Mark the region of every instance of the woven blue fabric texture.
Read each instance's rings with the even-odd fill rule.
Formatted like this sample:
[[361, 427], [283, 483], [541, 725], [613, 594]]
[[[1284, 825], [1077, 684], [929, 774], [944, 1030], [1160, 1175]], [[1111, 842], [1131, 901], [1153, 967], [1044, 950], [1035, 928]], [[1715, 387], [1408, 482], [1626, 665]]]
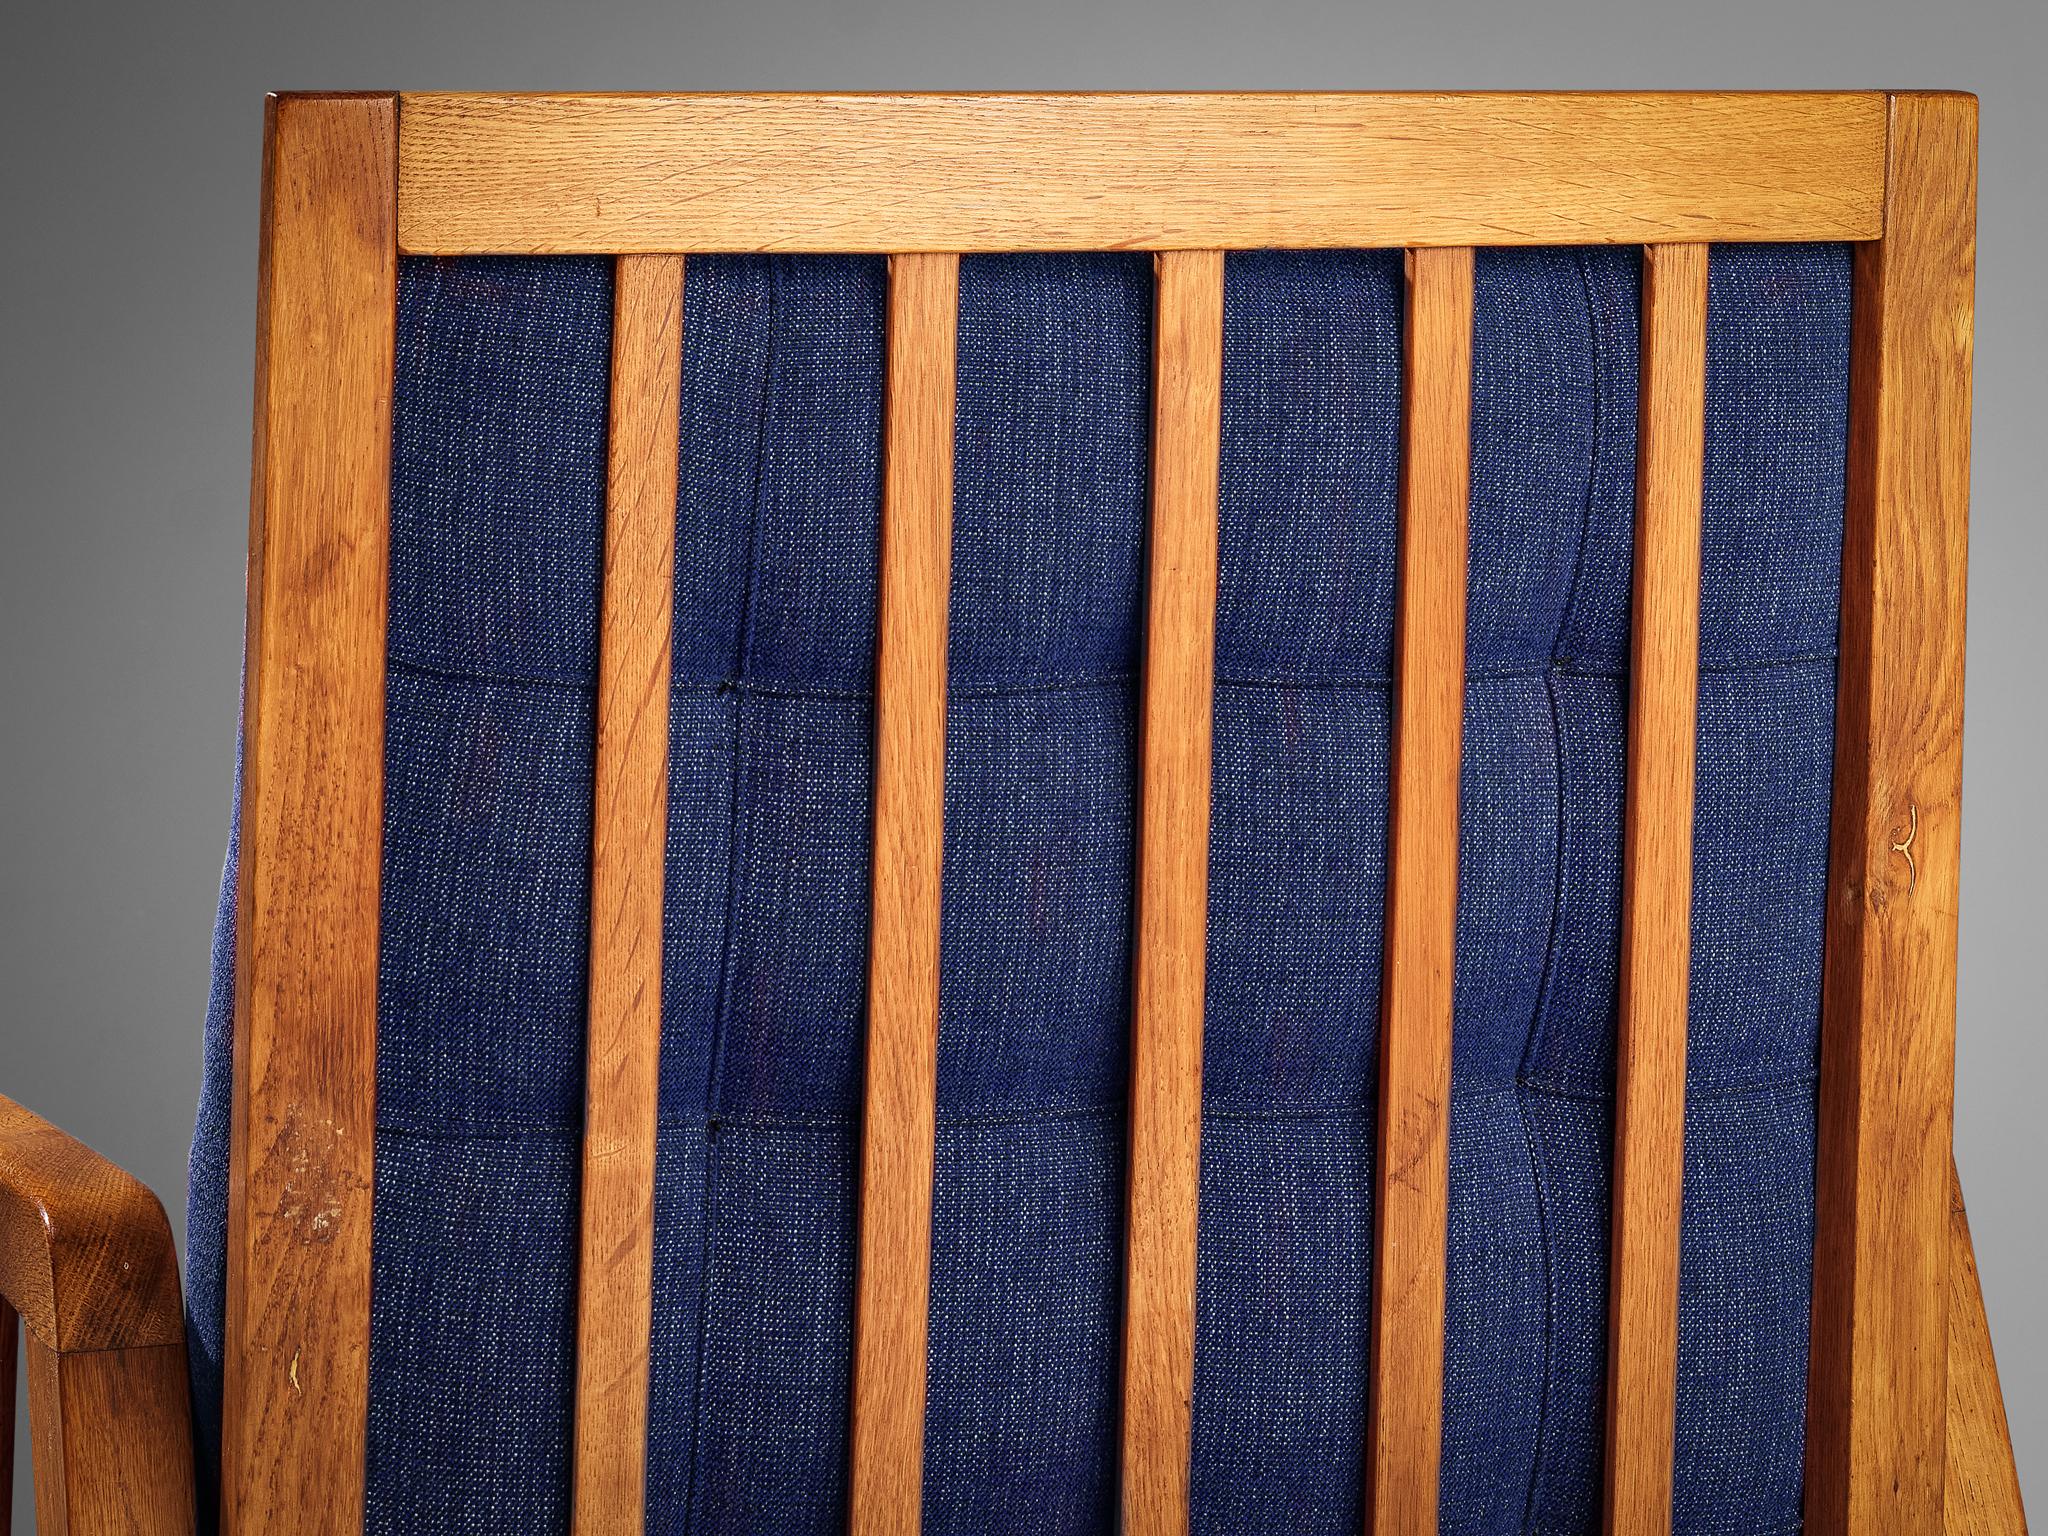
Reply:
[[[368, 1531], [403, 1536], [567, 1529], [591, 793], [612, 268], [601, 259], [407, 259], [402, 266], [395, 453]], [[838, 1533], [843, 1525], [870, 836], [873, 667], [886, 272], [874, 258], [692, 258], [686, 268], [648, 1527], [732, 1536]], [[1137, 256], [985, 257], [963, 262], [947, 758], [940, 1065], [924, 1527], [933, 1536], [1114, 1530], [1138, 680], [1153, 280]], [[1401, 371], [1401, 263], [1397, 252], [1244, 253], [1227, 269], [1214, 789], [1192, 1496], [1202, 1536], [1317, 1536], [1361, 1529]], [[1633, 486], [1639, 262], [1616, 250], [1481, 253], [1475, 343], [1469, 632], [1453, 1107], [1442, 1528], [1452, 1536], [1597, 1530]], [[1677, 1528], [1684, 1536], [1771, 1536], [1799, 1528], [1817, 1025], [1833, 716], [1850, 268], [1828, 247], [1726, 247], [1712, 268], [1691, 1040], [1680, 1322]], [[190, 1308], [202, 1460], [217, 1460], [233, 938], [224, 901], [192, 1170]]]

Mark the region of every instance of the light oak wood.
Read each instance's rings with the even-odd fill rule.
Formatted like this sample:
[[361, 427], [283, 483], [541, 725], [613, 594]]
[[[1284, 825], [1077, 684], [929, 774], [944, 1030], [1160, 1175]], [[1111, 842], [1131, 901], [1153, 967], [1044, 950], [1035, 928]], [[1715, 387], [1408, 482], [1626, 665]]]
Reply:
[[[1162, 367], [1171, 341], [1166, 292], [1220, 265], [1217, 251], [1262, 246], [1410, 246], [1412, 301], [1368, 1494], [1376, 1530], [1434, 1529], [1442, 1383], [1445, 1145], [1462, 653], [1463, 438], [1441, 339], [1463, 329], [1458, 389], [1469, 388], [1470, 245], [1638, 243], [1651, 245], [1652, 287], [1690, 258], [1660, 249], [1712, 240], [1875, 240], [1859, 252], [1847, 540], [1821, 1092], [1808, 1528], [1919, 1533], [1997, 1481], [1964, 1291], [1951, 1314], [1941, 1167], [1949, 1138], [1975, 109], [1967, 97], [1867, 94], [281, 97], [266, 124], [230, 1199], [224, 1516], [229, 1531], [361, 1529], [372, 1155], [394, 252], [888, 250], [894, 256], [878, 674], [873, 941], [851, 1438], [851, 1529], [912, 1532], [920, 1506], [933, 1134], [956, 251], [1149, 248], [1162, 262]], [[1146, 705], [1126, 1353], [1125, 1524], [1185, 1528], [1200, 1023], [1200, 901], [1189, 900], [1207, 759], [1168, 764], [1208, 721], [1170, 710], [1170, 687], [1212, 664], [1198, 625], [1155, 585]], [[644, 847], [627, 838], [656, 773], [649, 642], [625, 597], [608, 591], [604, 738], [593, 893], [593, 1108], [579, 1358], [578, 1520], [587, 1529], [633, 1528], [643, 1474], [653, 1055], [632, 1042], [658, 1031], [659, 817]], [[1615, 1530], [1669, 1520], [1664, 1301], [1682, 1141], [1651, 1126], [1673, 1114], [1669, 1023], [1683, 973], [1653, 975], [1641, 927], [1675, 921], [1649, 888], [1675, 892], [1678, 849], [1651, 858], [1639, 837], [1655, 825], [1632, 769], [1628, 1034], [1617, 1132], [1615, 1339], [1654, 1333], [1647, 1351], [1617, 1343], [1609, 1517]], [[44, 1402], [150, 1401], [173, 1341], [137, 1343], [103, 1306], [74, 1315], [129, 1340], [81, 1367], [60, 1351], [29, 1367]], [[674, 394], [663, 424], [653, 388], [615, 400], [615, 444], [666, 431], [667, 451], [615, 460], [613, 518], [660, 500], [659, 484], [616, 477], [674, 475]], [[56, 1412], [40, 1416], [60, 1530], [92, 1504], [75, 1471], [91, 1458]], [[62, 1304], [36, 1302], [15, 1244], [0, 1243], [0, 1282], [64, 1327]], [[680, 258], [625, 262], [620, 299]], [[1645, 494], [1672, 439], [1645, 426]], [[1151, 918], [1178, 911], [1170, 938], [1143, 938]]]
[[1809, 1536], [1929, 1536], [1941, 1528], [1948, 1335], [1948, 1169], [1951, 1141], [1961, 768], [1964, 598], [1974, 254], [1976, 105], [1968, 96], [1898, 95], [1892, 105], [1884, 239], [1857, 252], [1831, 860], [1821, 1035], [1814, 1286], [1805, 1509]]
[[661, 1025], [664, 859], [667, 819], [668, 721], [679, 446], [683, 257], [621, 257], [616, 272], [594, 799], [587, 1086], [582, 1185], [574, 1500], [575, 1529], [589, 1533], [638, 1533], [644, 1522]]
[[61, 1354], [32, 1336], [26, 1347], [39, 1536], [192, 1536], [196, 1524], [186, 1351], [182, 1342]]
[[1441, 1444], [1449, 1121], [1458, 861], [1458, 807], [1465, 666], [1474, 254], [1468, 247], [1408, 252], [1391, 791], [1381, 1024], [1367, 1485], [1371, 1531], [1430, 1536], [1437, 1528]]
[[1651, 246], [1644, 251], [1630, 703], [1625, 809], [1603, 1526], [1610, 1536], [1667, 1536], [1671, 1530], [1697, 715], [1708, 281], [1706, 245]]
[[2027, 1529], [2018, 1476], [1960, 1181], [1950, 1165], [1950, 1291], [1944, 1523], [1945, 1536], [2026, 1536]]
[[285, 1531], [333, 1536], [362, 1529], [368, 1362], [389, 488], [396, 283], [396, 102], [389, 96], [273, 97], [266, 120], [245, 698], [226, 1314], [223, 1521], [229, 1536]]
[[971, 251], [1558, 244], [1730, 240], [1868, 240], [1880, 234], [1884, 103], [1879, 92], [1827, 94], [1341, 94], [476, 96], [420, 93], [402, 98], [401, 241], [413, 252]]
[[1122, 1530], [1126, 1536], [1184, 1536], [1188, 1528], [1214, 660], [1217, 577], [1224, 261], [1221, 252], [1175, 252], [1156, 259], [1156, 315], [1148, 602], [1142, 705], [1133, 995], [1126, 1308], [1123, 1343]]
[[877, 660], [871, 952], [850, 1449], [849, 1527], [854, 1536], [915, 1536], [920, 1516], [937, 1058], [942, 828], [958, 257], [917, 253], [890, 261]]

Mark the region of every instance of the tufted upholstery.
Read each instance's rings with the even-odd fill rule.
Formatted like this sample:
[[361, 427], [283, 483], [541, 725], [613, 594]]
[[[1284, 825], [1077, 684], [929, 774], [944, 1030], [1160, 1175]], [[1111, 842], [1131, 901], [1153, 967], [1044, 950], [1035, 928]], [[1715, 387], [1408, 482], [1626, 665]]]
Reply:
[[[536, 1532], [565, 1528], [610, 263], [585, 259], [406, 261], [400, 275], [368, 1528], [375, 1533]], [[865, 952], [884, 270], [863, 258], [693, 258], [687, 266], [657, 1232], [649, 1529], [660, 1532], [837, 1533], [842, 1524]], [[1152, 278], [1143, 258], [974, 257], [962, 262], [938, 1128], [924, 1528], [933, 1534], [1113, 1529], [1137, 689]], [[1245, 253], [1228, 265], [1193, 1525], [1198, 1532], [1308, 1535], [1359, 1530], [1386, 805], [1401, 324], [1399, 253]], [[1442, 1521], [1447, 1533], [1575, 1533], [1597, 1529], [1631, 526], [1638, 259], [1632, 250], [1482, 252], [1478, 277]], [[1842, 248], [1735, 247], [1715, 251], [1712, 285], [1687, 1163], [1681, 1289], [1677, 1531], [1764, 1536], [1798, 1528], [1810, 1240], [1818, 979], [1828, 814], [1846, 394], [1849, 264]], [[190, 1302], [203, 1461], [218, 1461], [232, 911], [224, 904], [193, 1166]]]

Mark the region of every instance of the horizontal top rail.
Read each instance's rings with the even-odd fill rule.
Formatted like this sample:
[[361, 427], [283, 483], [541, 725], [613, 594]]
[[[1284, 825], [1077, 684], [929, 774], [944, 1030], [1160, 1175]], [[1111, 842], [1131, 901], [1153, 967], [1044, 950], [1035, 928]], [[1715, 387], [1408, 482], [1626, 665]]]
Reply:
[[420, 93], [400, 97], [399, 245], [416, 254], [981, 251], [1578, 244], [1876, 239], [1882, 232], [1887, 95], [1867, 93], [750, 94], [606, 95]]

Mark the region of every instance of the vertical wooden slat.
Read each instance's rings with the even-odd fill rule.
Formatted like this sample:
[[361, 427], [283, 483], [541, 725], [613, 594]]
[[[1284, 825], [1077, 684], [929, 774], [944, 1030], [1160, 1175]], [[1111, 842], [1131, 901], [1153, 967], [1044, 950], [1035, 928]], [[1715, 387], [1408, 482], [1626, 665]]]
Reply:
[[1384, 950], [1367, 1481], [1371, 1531], [1426, 1536], [1437, 1529], [1442, 1417], [1445, 1258], [1458, 851], [1458, 805], [1465, 660], [1474, 252], [1468, 247], [1413, 250], [1408, 254], [1392, 773]]
[[1122, 1529], [1126, 1536], [1185, 1536], [1188, 1520], [1211, 761], [1224, 264], [1220, 251], [1165, 252], [1156, 258], [1156, 339], [1148, 607], [1140, 745], [1140, 826], [1137, 852], [1127, 1273], [1122, 1416]]
[[892, 257], [890, 264], [885, 450], [877, 638], [875, 795], [871, 949], [850, 1459], [850, 1529], [854, 1536], [907, 1536], [918, 1529], [920, 1515], [937, 1049], [943, 786], [958, 256], [920, 254]]
[[1609, 1328], [1604, 1523], [1609, 1536], [1667, 1536], [1671, 1526], [1697, 700], [1704, 444], [1708, 246], [1676, 243], [1644, 250], [1630, 702], [1625, 813]]
[[270, 101], [266, 124], [245, 693], [226, 1323], [223, 1519], [229, 1533], [361, 1531], [367, 1403], [389, 482], [396, 287], [395, 100], [389, 96], [287, 96]]
[[644, 1518], [661, 1007], [661, 966], [671, 630], [678, 461], [683, 265], [681, 256], [620, 257], [616, 267], [608, 479], [594, 781], [587, 1092], [583, 1154], [574, 1509], [579, 1532], [637, 1533]]
[[1947, 1341], [1948, 1174], [1952, 1121], [1977, 105], [1969, 96], [1900, 94], [1892, 99], [1883, 238], [1856, 253], [1831, 863], [1821, 1033], [1814, 1290], [1808, 1402], [1806, 1517], [1811, 1536], [1881, 1531], [1926, 1536], [1942, 1522]]

